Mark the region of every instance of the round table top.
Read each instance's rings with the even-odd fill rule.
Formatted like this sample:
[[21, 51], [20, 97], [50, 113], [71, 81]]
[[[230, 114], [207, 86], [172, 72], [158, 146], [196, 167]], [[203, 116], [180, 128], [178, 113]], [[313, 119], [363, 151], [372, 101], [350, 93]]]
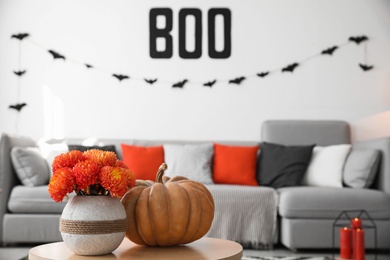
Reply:
[[[243, 250], [241, 245], [232, 241], [221, 239], [205, 237], [194, 242], [185, 245], [170, 247], [153, 247], [137, 245], [125, 238], [118, 248], [110, 254], [101, 256], [94, 256], [93, 259], [115, 260], [116, 259], [122, 260], [129, 259], [133, 260], [144, 259], [168, 259], [173, 260], [177, 259], [186, 260], [216, 259], [237, 260], [241, 259]], [[84, 260], [90, 259], [92, 257], [76, 255], [69, 249], [67, 247], [64, 242], [56, 242], [37, 246], [29, 250], [29, 260], [55, 259]]]

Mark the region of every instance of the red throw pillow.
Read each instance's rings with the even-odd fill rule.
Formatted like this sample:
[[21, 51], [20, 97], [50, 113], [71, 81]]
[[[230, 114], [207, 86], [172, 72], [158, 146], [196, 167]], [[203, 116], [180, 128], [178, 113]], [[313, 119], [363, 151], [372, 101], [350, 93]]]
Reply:
[[164, 161], [164, 153], [163, 146], [156, 146], [146, 147], [129, 145], [125, 144], [121, 144], [122, 152], [122, 157], [123, 161], [129, 168], [134, 174], [136, 179], [149, 180], [155, 181], [157, 172], [159, 167]]
[[214, 144], [213, 176], [213, 180], [215, 183], [226, 184], [239, 184], [244, 185], [257, 186], [258, 184], [256, 177], [256, 173], [257, 155], [259, 147], [257, 146], [231, 146], [216, 144]]

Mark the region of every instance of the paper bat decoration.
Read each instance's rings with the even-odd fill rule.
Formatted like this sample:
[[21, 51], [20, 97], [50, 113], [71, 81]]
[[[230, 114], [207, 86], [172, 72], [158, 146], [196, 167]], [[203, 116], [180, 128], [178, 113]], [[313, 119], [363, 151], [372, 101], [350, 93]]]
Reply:
[[146, 80], [144, 81], [152, 85], [154, 83], [158, 80], [156, 79], [145, 79], [147, 78], [143, 79]]
[[19, 76], [20, 77], [27, 72], [25, 71], [27, 70], [22, 70], [24, 71], [13, 71], [15, 75]]
[[10, 39], [15, 38], [19, 40], [22, 40], [30, 35], [27, 33], [20, 33], [18, 34], [14, 34], [10, 37], [12, 38]]
[[332, 55], [334, 51], [338, 48], [338, 46], [334, 46], [332, 47], [331, 47], [322, 51], [321, 54], [325, 55], [324, 54]]
[[368, 39], [368, 37], [363, 35], [363, 36], [350, 37], [349, 40], [350, 41], [352, 41], [359, 45], [361, 42], [369, 40]]
[[294, 63], [292, 64], [291, 64], [282, 69], [282, 72], [293, 72], [295, 68], [299, 66], [299, 65], [298, 63]]
[[270, 73], [268, 72], [260, 72], [262, 73], [257, 73], [257, 76], [262, 77], [264, 77], [268, 75]]
[[359, 64], [359, 66], [363, 69], [361, 70], [366, 71], [370, 70], [375, 66], [371, 65], [371, 66], [364, 64]]
[[247, 78], [244, 77], [240, 77], [230, 80], [229, 81], [230, 84], [237, 84], [237, 85], [241, 84], [241, 82]]
[[112, 74], [112, 76], [116, 78], [120, 81], [124, 80], [125, 79], [129, 79], [129, 76], [120, 74]]
[[187, 79], [183, 79], [185, 80], [176, 83], [171, 86], [174, 88], [183, 88], [185, 83], [189, 81]]
[[52, 54], [53, 58], [56, 59], [61, 59], [65, 60], [65, 56], [62, 55], [57, 52], [56, 52], [52, 50], [48, 50], [49, 53]]
[[86, 68], [87, 68], [90, 69], [88, 68], [93, 68], [93, 66], [89, 64], [85, 64]]
[[28, 104], [25, 103], [18, 103], [14, 105], [10, 105], [9, 107], [10, 109], [14, 109], [18, 111], [18, 112], [21, 111], [22, 108]]
[[210, 81], [203, 84], [203, 86], [205, 86], [212, 87], [216, 82], [216, 80], [212, 80], [214, 81]]

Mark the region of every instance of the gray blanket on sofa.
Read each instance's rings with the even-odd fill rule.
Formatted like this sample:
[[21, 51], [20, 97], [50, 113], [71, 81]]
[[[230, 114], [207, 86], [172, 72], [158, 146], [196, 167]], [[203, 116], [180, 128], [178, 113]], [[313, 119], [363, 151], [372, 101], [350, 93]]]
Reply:
[[240, 186], [236, 185], [206, 185], [212, 194], [215, 202], [215, 216], [211, 227], [206, 236], [210, 237], [221, 238], [235, 241], [241, 244], [245, 247], [250, 247], [258, 249], [268, 249], [272, 248], [274, 241], [276, 229], [278, 194], [273, 188], [265, 187]]

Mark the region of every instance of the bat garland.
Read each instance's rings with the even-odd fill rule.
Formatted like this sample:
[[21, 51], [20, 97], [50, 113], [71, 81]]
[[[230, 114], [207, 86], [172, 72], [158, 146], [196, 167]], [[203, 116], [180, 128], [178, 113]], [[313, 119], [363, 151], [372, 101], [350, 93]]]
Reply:
[[235, 84], [240, 85], [246, 78], [242, 76], [243, 77], [240, 77], [230, 80], [229, 81], [230, 84]]
[[26, 72], [26, 70], [22, 70], [24, 71], [13, 71], [15, 75], [19, 76], [19, 77], [23, 76]]
[[212, 80], [214, 81], [210, 81], [203, 84], [203, 86], [205, 86], [212, 87], [216, 82], [216, 80]]
[[21, 41], [25, 38], [29, 36], [29, 34], [27, 33], [20, 33], [18, 34], [14, 34], [10, 37], [12, 38], [10, 39], [15, 38]]
[[48, 51], [51, 55], [52, 53], [53, 59], [60, 59], [67, 60], [64, 58], [66, 57], [62, 55], [57, 52], [52, 50], [48, 50]]
[[156, 79], [145, 79], [147, 78], [143, 79], [146, 80], [144, 81], [152, 85], [153, 84], [158, 80]]
[[374, 67], [372, 64], [371, 66], [363, 64], [359, 64], [359, 65], [362, 69], [363, 71], [367, 71], [372, 69]]
[[9, 107], [10, 109], [14, 109], [19, 112], [20, 112], [23, 107], [27, 106], [27, 104], [25, 103], [18, 103], [14, 105], [10, 105]]
[[172, 85], [173, 88], [183, 88], [186, 82], [187, 84], [188, 80], [186, 79], [182, 80], [184, 81], [180, 81]]
[[[277, 71], [283, 72], [288, 72], [293, 73], [305, 60], [300, 61], [302, 62], [295, 62], [282, 67], [278, 69], [265, 71], [260, 72], [255, 75], [261, 78], [264, 78]], [[369, 40], [368, 36], [362, 35], [360, 36], [353, 36], [349, 37], [347, 43], [350, 42], [356, 43], [358, 45]], [[317, 56], [326, 55], [333, 56], [336, 50], [340, 49], [340, 46], [335, 45], [321, 51]], [[66, 56], [58, 52], [50, 49], [46, 51], [48, 51], [52, 56], [54, 60], [59, 59], [66, 61]], [[230, 84], [234, 84], [239, 85], [248, 78], [244, 76], [228, 79], [227, 82]], [[178, 88], [182, 89], [191, 80], [185, 79], [184, 80], [172, 83], [172, 88]], [[127, 75], [115, 73], [112, 73], [111, 76], [116, 77], [120, 83], [124, 80], [131, 79], [131, 77]], [[21, 41], [26, 38], [30, 36], [28, 33], [21, 33], [17, 34], [13, 34], [10, 38], [15, 38]], [[205, 87], [213, 87], [219, 80], [213, 79], [215, 80], [208, 81], [201, 84]], [[374, 68], [374, 66], [360, 63], [359, 66], [363, 71], [368, 71]], [[146, 78], [140, 78], [146, 83], [152, 85], [159, 80], [156, 78], [150, 79]], [[92, 69], [96, 67], [88, 63], [82, 63], [87, 69]], [[15, 74], [20, 77], [26, 72], [26, 70], [20, 71], [14, 71]], [[225, 81], [227, 80], [220, 80]]]
[[299, 66], [299, 65], [298, 63], [294, 63], [292, 64], [291, 64], [283, 68], [282, 67], [282, 72], [292, 72], [296, 69], [295, 68]]
[[322, 51], [321, 54], [326, 55], [324, 54], [332, 55], [334, 51], [338, 48], [338, 46], [334, 46], [332, 47], [331, 47], [327, 49]]
[[113, 74], [112, 76], [116, 78], [120, 81], [124, 80], [125, 79], [129, 79], [130, 77], [126, 75], [118, 74]]
[[[19, 42], [19, 50], [18, 54], [19, 58], [19, 66], [18, 70], [13, 71], [13, 72], [18, 78], [17, 100], [18, 101], [14, 104], [9, 105], [8, 108], [11, 109], [15, 110], [18, 112], [19, 112], [28, 104], [24, 103], [20, 103], [19, 98], [20, 100], [20, 94], [21, 78], [26, 72], [26, 70], [21, 70], [21, 43], [25, 38], [29, 37], [29, 34], [27, 33], [18, 33], [20, 34], [15, 34], [11, 35], [11, 39], [17, 39]], [[18, 125], [16, 122], [16, 130], [18, 129]]]

